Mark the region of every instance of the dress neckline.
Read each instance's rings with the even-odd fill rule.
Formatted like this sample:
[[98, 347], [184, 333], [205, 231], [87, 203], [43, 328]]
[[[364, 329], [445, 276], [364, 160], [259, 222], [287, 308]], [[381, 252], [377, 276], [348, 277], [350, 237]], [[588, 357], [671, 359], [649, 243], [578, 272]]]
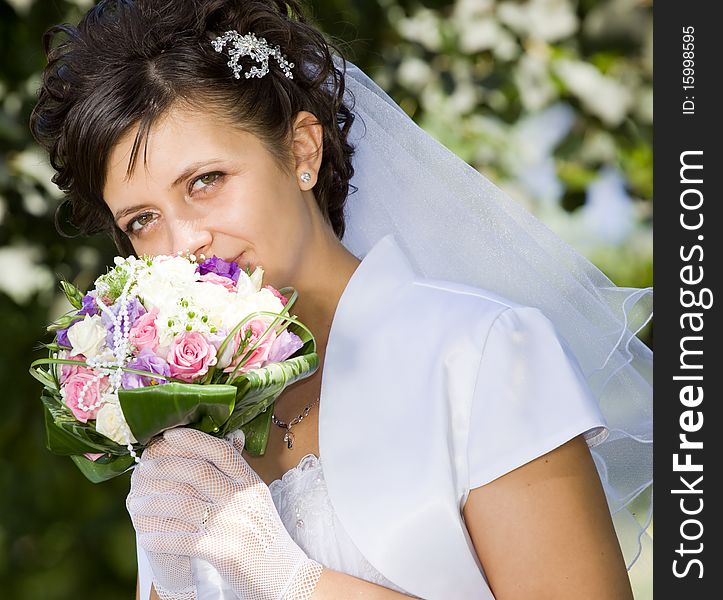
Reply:
[[284, 473], [283, 473], [281, 477], [272, 481], [268, 486], [270, 490], [278, 487], [287, 485], [300, 471], [304, 471], [312, 467], [320, 464], [320, 458], [312, 453], [308, 453], [302, 457], [299, 462]]

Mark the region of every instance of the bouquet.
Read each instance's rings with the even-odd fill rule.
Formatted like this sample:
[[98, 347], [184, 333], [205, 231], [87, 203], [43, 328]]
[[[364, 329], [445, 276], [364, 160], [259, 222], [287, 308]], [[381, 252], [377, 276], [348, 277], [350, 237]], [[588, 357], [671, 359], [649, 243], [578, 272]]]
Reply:
[[181, 255], [171, 256], [115, 258], [115, 266], [95, 281], [95, 288], [84, 294], [67, 281], [60, 284], [74, 309], [47, 328], [56, 335], [48, 347], [49, 357], [34, 361], [29, 371], [45, 386], [41, 398], [44, 408], [48, 450], [71, 457], [87, 478], [98, 483], [127, 471], [153, 436], [175, 426], [189, 426], [220, 437], [240, 428], [244, 430], [246, 451], [256, 456], [265, 453], [275, 398], [289, 385], [314, 373], [318, 367], [315, 337], [290, 311], [298, 295], [292, 287], [278, 290], [269, 285], [262, 286], [263, 268], [257, 266], [253, 273], [221, 259]]

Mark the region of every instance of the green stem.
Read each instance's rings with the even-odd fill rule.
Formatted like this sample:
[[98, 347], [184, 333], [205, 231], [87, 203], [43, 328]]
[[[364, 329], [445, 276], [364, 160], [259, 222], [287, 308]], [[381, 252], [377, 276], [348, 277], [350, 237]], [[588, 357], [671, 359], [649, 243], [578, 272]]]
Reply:
[[[257, 342], [249, 351], [234, 369], [227, 379], [227, 383], [230, 383], [236, 376], [239, 370], [247, 361], [253, 351], [264, 336], [270, 330], [273, 324], [262, 335]], [[313, 343], [313, 352], [316, 353], [316, 341], [315, 337], [308, 327], [296, 318], [292, 316], [288, 316], [284, 318], [288, 321], [287, 325], [293, 322], [309, 333], [310, 336]], [[267, 314], [272, 315], [277, 314], [264, 311], [259, 311], [260, 314]]]
[[[86, 361], [82, 361], [66, 359], [47, 358], [49, 359], [38, 359], [31, 363], [31, 368], [35, 368], [36, 366], [50, 364], [65, 364], [83, 366], [89, 368], [93, 368], [88, 365]], [[125, 367], [110, 367], [113, 368], [119, 368], [125, 372], [127, 372], [151, 378], [162, 379], [166, 381], [173, 382], [185, 383], [184, 381], [152, 372]]]
[[[269, 329], [275, 326], [279, 318], [284, 318], [289, 319], [289, 316], [285, 317], [283, 315], [288, 314], [288, 312], [295, 302], [298, 296], [298, 291], [292, 287], [286, 287], [282, 290], [293, 290], [292, 295], [282, 309], [280, 313], [274, 313], [266, 311], [258, 311], [248, 315], [238, 323], [229, 333], [220, 345], [217, 351], [217, 356], [221, 356], [230, 342], [243, 325], [247, 323], [251, 318], [260, 314], [265, 314], [277, 317], [269, 327]], [[202, 383], [210, 383], [216, 370], [215, 366], [210, 368]], [[314, 340], [314, 349], [316, 346], [315, 339], [309, 330], [310, 335]], [[257, 343], [261, 341], [268, 330], [267, 329]], [[250, 357], [250, 352], [257, 347], [255, 345], [248, 354]], [[233, 356], [231, 362], [237, 357]], [[244, 359], [248, 358], [245, 355]], [[241, 365], [246, 361], [244, 360]]]

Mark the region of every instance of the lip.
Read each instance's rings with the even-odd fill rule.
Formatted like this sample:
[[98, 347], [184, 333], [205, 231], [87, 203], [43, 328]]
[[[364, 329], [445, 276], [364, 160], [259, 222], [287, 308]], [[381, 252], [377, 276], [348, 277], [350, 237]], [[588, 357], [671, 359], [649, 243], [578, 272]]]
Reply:
[[244, 251], [234, 259], [230, 262], [233, 262], [243, 269], [245, 269], [246, 265], [242, 262], [242, 260], [246, 253], [246, 251]]

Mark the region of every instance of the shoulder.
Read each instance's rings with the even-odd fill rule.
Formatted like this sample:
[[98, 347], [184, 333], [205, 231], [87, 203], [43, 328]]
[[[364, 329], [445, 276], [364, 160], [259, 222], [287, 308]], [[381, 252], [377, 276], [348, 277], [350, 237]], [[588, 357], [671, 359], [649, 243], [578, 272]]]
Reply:
[[416, 276], [406, 287], [405, 293], [400, 299], [404, 305], [404, 313], [429, 327], [429, 333], [450, 334], [454, 337], [469, 337], [476, 342], [475, 345], [481, 354], [487, 345], [491, 333], [496, 333], [493, 342], [498, 343], [514, 339], [515, 335], [524, 332], [544, 338], [556, 337], [556, 330], [551, 321], [539, 309], [512, 300], [499, 293], [483, 288], [447, 280]]
[[484, 333], [482, 341], [487, 342], [488, 334], [495, 333], [492, 343], [506, 343], [523, 346], [530, 341], [536, 340], [543, 344], [561, 345], [566, 353], [570, 355], [570, 350], [552, 320], [539, 308], [514, 301], [501, 294], [484, 288], [442, 279], [428, 278], [417, 274], [408, 284], [408, 298], [413, 298], [413, 306], [420, 311], [426, 311], [428, 315], [444, 313], [450, 323], [457, 316], [460, 324], [468, 328], [483, 325], [484, 331], [477, 330], [478, 334]]
[[478, 337], [484, 337], [486, 330], [500, 313], [520, 305], [501, 294], [485, 288], [458, 282], [453, 278], [429, 277], [411, 258], [392, 234], [388, 234], [377, 241], [366, 254], [349, 281], [338, 306], [334, 325], [339, 324], [339, 329], [367, 332], [371, 329], [391, 334], [399, 338], [400, 334], [411, 333], [422, 326], [427, 339], [447, 333], [458, 333], [463, 330]]
[[493, 312], [500, 312], [508, 308], [524, 306], [499, 293], [483, 288], [448, 280], [426, 277], [418, 274], [409, 282], [414, 294], [421, 298], [425, 298], [433, 302], [450, 302], [466, 304], [479, 307], [481, 309]]

